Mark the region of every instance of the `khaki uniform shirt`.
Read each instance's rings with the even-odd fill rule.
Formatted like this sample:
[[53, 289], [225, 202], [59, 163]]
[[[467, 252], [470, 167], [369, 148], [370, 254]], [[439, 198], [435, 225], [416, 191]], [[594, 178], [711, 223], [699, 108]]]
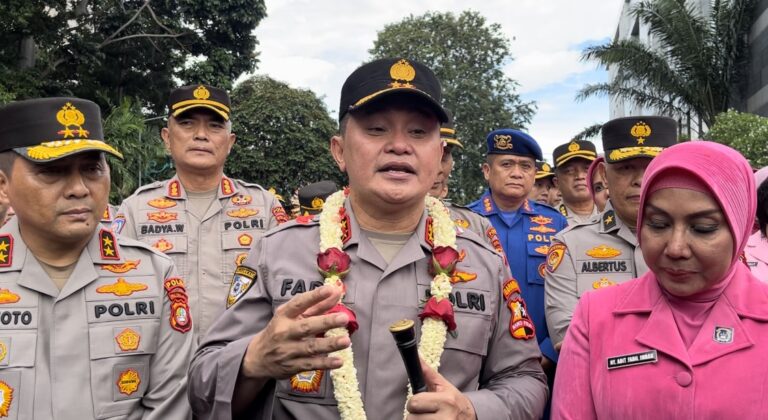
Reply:
[[545, 298], [546, 320], [553, 343], [559, 343], [563, 340], [580, 296], [585, 292], [615, 285], [643, 275], [648, 269], [634, 233], [621, 220], [615, 213], [609, 201], [604, 212], [586, 223], [569, 227], [556, 235], [548, 252], [545, 274]]
[[190, 412], [186, 396], [186, 368], [194, 350], [192, 333], [185, 333], [191, 321], [187, 318], [182, 288], [164, 290], [165, 280], [180, 284], [170, 259], [138, 242], [119, 237], [104, 229], [97, 231], [82, 253], [71, 276], [60, 292], [24, 243], [15, 218], [0, 230], [0, 417], [21, 420], [149, 419], [188, 419]]
[[[467, 274], [454, 280], [452, 296], [457, 324], [458, 338], [448, 336], [439, 371], [473, 402], [478, 419], [539, 419], [547, 398], [547, 390], [539, 362], [540, 354], [532, 326], [517, 286], [500, 256], [473, 234], [459, 232], [456, 244], [462, 256], [456, 270]], [[415, 232], [388, 265], [367, 238], [363, 236], [348, 205], [349, 220], [344, 249], [351, 257], [350, 273], [345, 277], [346, 292], [344, 303], [355, 312], [360, 328], [352, 336], [354, 360], [368, 419], [402, 419], [407, 389], [407, 377], [403, 363], [388, 327], [394, 322], [405, 318], [417, 320], [420, 303], [427, 295], [432, 277], [427, 272], [431, 258], [426, 211]], [[232, 395], [248, 343], [270, 320], [276, 308], [294, 296], [323, 285], [316, 264], [319, 240], [318, 224], [316, 220], [300, 224], [298, 220], [268, 233], [255, 244], [245, 263], [255, 271], [255, 281], [234, 278], [230, 295], [239, 299], [218, 319], [202, 342], [190, 368], [190, 400], [194, 411], [202, 419], [230, 419]], [[325, 370], [294, 375], [291, 379], [271, 381], [253, 401], [253, 413], [242, 418], [277, 419], [294, 418], [320, 420], [339, 418], [331, 377]]]
[[589, 222], [591, 219], [600, 214], [597, 205], [593, 205], [593, 209], [591, 214], [584, 216], [577, 214], [564, 203], [562, 203], [557, 206], [557, 208], [562, 215], [565, 216], [569, 226]]
[[113, 224], [113, 230], [125, 236], [139, 240], [172, 257], [180, 274], [187, 281], [196, 335], [202, 336], [225, 307], [227, 291], [235, 268], [246, 256], [253, 242], [267, 230], [287, 220], [284, 210], [275, 197], [258, 185], [232, 179], [223, 176], [217, 196], [202, 219], [198, 219], [187, 210], [186, 193], [178, 177], [140, 187], [134, 194], [123, 201]]

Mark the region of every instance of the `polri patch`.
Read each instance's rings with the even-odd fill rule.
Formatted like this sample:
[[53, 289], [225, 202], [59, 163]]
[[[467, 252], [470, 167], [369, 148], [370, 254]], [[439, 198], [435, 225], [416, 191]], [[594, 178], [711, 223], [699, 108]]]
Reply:
[[255, 282], [257, 277], [257, 272], [249, 267], [241, 265], [237, 267], [230, 285], [230, 289], [227, 298], [227, 309], [229, 308], [242, 298]]
[[612, 357], [607, 358], [607, 367], [609, 370], [628, 367], [650, 363], [656, 363], [658, 359], [656, 350], [651, 350], [647, 351]]

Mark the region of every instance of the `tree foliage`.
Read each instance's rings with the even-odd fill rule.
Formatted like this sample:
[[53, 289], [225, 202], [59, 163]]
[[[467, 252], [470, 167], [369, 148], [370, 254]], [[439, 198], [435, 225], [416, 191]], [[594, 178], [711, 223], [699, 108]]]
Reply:
[[141, 109], [161, 113], [168, 93], [179, 81], [193, 83], [205, 82], [226, 88], [231, 87], [231, 81], [244, 72], [253, 70], [257, 61], [254, 52], [257, 41], [251, 32], [266, 14], [264, 0], [167, 0], [161, 1], [139, 0], [4, 0], [0, 6], [0, 79], [6, 90], [19, 99], [61, 95], [72, 95], [97, 101], [103, 107], [109, 104], [120, 104], [124, 97], [136, 98]]
[[417, 60], [427, 65], [435, 72], [443, 87], [443, 104], [453, 112], [457, 134], [464, 146], [463, 150], [455, 155], [456, 164], [450, 182], [450, 197], [457, 202], [466, 202], [475, 199], [483, 189], [485, 184], [480, 168], [484, 159], [486, 134], [495, 129], [504, 127], [524, 128], [530, 121], [535, 111], [535, 104], [522, 102], [516, 91], [517, 83], [504, 74], [503, 68], [512, 61], [508, 40], [504, 37], [499, 24], [489, 24], [478, 12], [466, 11], [457, 16], [451, 13], [430, 12], [420, 16], [410, 16], [397, 23], [389, 25], [379, 32], [373, 47], [369, 52], [373, 59], [400, 56]]
[[710, 13], [702, 15], [693, 2], [682, 0], [649, 0], [640, 3], [631, 11], [639, 21], [648, 25], [654, 46], [645, 45], [635, 38], [615, 40], [606, 44], [587, 48], [583, 53], [582, 58], [616, 70], [612, 81], [584, 86], [578, 97], [582, 99], [595, 95], [606, 94], [613, 95], [641, 106], [654, 108], [664, 114], [693, 115], [701, 132], [704, 125], [711, 127], [717, 114], [726, 111], [737, 101], [747, 82], [746, 74], [749, 57], [748, 42], [755, 0], [712, 0]]
[[713, 140], [730, 146], [742, 153], [754, 168], [760, 168], [768, 165], [768, 118], [748, 113], [742, 113], [734, 110], [730, 110], [718, 115], [713, 126], [706, 137]]
[[273, 187], [287, 200], [298, 187], [309, 183], [327, 179], [346, 186], [346, 180], [333, 160], [329, 150], [329, 140], [337, 131], [337, 124], [330, 116], [323, 102], [311, 91], [291, 88], [286, 84], [264, 76], [254, 76], [239, 84], [232, 93], [232, 104], [236, 112], [233, 116], [233, 130], [237, 135], [237, 141], [227, 162], [226, 171], [230, 176], [258, 183], [266, 188]]

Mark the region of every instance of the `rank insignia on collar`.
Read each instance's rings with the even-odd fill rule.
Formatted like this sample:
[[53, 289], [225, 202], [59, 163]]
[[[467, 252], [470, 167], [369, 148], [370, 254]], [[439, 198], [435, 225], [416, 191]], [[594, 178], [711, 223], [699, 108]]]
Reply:
[[542, 225], [538, 225], [534, 227], [530, 227], [530, 231], [538, 232], [543, 234], [556, 232], [556, 229], [546, 226]]
[[350, 219], [346, 212], [346, 210], [342, 207], [343, 213], [341, 216], [340, 224], [342, 233], [341, 238], [343, 244], [345, 244], [351, 239], [352, 235], [351, 224]]
[[503, 291], [503, 297], [506, 302], [514, 293], [520, 294], [521, 292], [518, 282], [514, 278], [510, 278], [504, 283], [502, 291]]
[[161, 197], [150, 200], [147, 204], [155, 208], [160, 209], [166, 209], [174, 207], [177, 205], [176, 201], [168, 199], [164, 197]]
[[546, 262], [547, 264], [547, 269], [550, 273], [554, 273], [562, 261], [565, 252], [567, 248], [564, 244], [558, 242], [550, 246], [547, 256]]
[[114, 234], [110, 230], [102, 229], [99, 234], [100, 238], [100, 248], [101, 258], [111, 260], [119, 260], [120, 258], [117, 250], [115, 238]]
[[119, 234], [122, 230], [124, 227], [126, 220], [124, 215], [120, 214], [118, 214], [112, 221], [110, 228], [112, 231]]
[[238, 243], [242, 246], [249, 246], [251, 245], [253, 241], [253, 237], [251, 235], [247, 234], [243, 234], [237, 237]]
[[0, 267], [11, 267], [12, 263], [13, 245], [13, 239], [12, 235], [8, 234], [0, 235]]
[[146, 213], [148, 220], [153, 221], [160, 223], [166, 223], [170, 221], [174, 221], [178, 219], [178, 213], [174, 212], [168, 212], [164, 211]]
[[470, 226], [470, 224], [468, 220], [459, 218], [460, 219], [454, 219], [454, 221], [455, 225], [461, 228], [466, 229]]
[[156, 242], [151, 246], [161, 252], [165, 252], [169, 250], [173, 249], [174, 245], [165, 239], [162, 238]]
[[118, 378], [116, 382], [119, 392], [125, 395], [130, 395], [134, 393], [138, 390], [141, 380], [138, 371], [134, 369], [130, 368], [120, 373]]
[[530, 217], [530, 220], [534, 223], [541, 225], [545, 225], [553, 223], [552, 222], [552, 218], [546, 217], [542, 215], [538, 215], [534, 217]]
[[592, 286], [595, 290], [608, 287], [614, 286], [617, 284], [616, 283], [604, 277], [599, 280], [592, 283]]
[[122, 274], [137, 268], [141, 261], [139, 260], [126, 260], [126, 262], [122, 264], [111, 264], [101, 265], [101, 270], [105, 270], [114, 273]]
[[519, 297], [510, 300], [507, 305], [512, 313], [509, 329], [513, 338], [517, 339], [526, 340], [535, 337], [535, 328], [530, 319], [525, 302]]
[[171, 307], [170, 316], [170, 324], [173, 329], [183, 333], [190, 331], [192, 327], [192, 321], [188, 303], [188, 296], [186, 292], [185, 284], [184, 280], [178, 277], [172, 277], [164, 280], [164, 288], [169, 299]]
[[229, 308], [242, 298], [255, 282], [257, 277], [257, 272], [254, 270], [246, 266], [238, 266], [233, 276], [227, 298], [227, 309]]
[[547, 255], [549, 248], [549, 246], [547, 245], [542, 245], [534, 249], [535, 251], [536, 252], [542, 255]]
[[483, 204], [485, 212], [487, 213], [492, 211], [492, 207], [491, 198], [489, 197], [485, 197], [483, 200]]
[[116, 341], [121, 351], [125, 352], [129, 352], [138, 350], [140, 342], [141, 337], [139, 333], [134, 330], [130, 328], [125, 328], [115, 337], [115, 341]]
[[620, 250], [603, 245], [600, 245], [585, 251], [586, 255], [593, 258], [606, 259], [613, 258], [621, 255], [622, 253]]
[[149, 289], [147, 285], [142, 283], [132, 283], [128, 282], [120, 276], [115, 283], [100, 286], [96, 290], [97, 293], [104, 294], [113, 294], [117, 296], [129, 296], [136, 292]]
[[301, 372], [292, 376], [290, 379], [291, 389], [296, 392], [305, 393], [315, 393], [319, 391], [324, 374], [324, 370], [317, 370], [313, 371], [309, 371]]
[[104, 212], [102, 216], [102, 221], [111, 221], [112, 219], [111, 211], [109, 206], [107, 206], [104, 211]]
[[8, 364], [6, 359], [8, 355], [8, 347], [5, 341], [0, 341], [0, 365], [6, 365]]
[[232, 182], [229, 178], [225, 177], [223, 177], [221, 181], [221, 191], [223, 195], [230, 195], [234, 193], [234, 187]]
[[4, 381], [0, 381], [0, 417], [6, 417], [10, 415], [10, 410], [14, 395], [14, 389]]
[[227, 211], [227, 215], [231, 217], [240, 218], [245, 218], [253, 216], [258, 214], [260, 212], [256, 209], [242, 207], [235, 210], [231, 210]]
[[732, 344], [733, 340], [734, 329], [730, 327], [724, 327], [716, 326], [714, 331], [713, 338], [714, 341], [721, 344]]
[[181, 198], [182, 195], [181, 191], [182, 191], [180, 182], [177, 180], [173, 180], [168, 184], [167, 193], [168, 196], [174, 198]]
[[283, 207], [278, 205], [272, 208], [271, 211], [277, 222], [280, 224], [287, 222], [289, 219]]
[[427, 217], [425, 227], [425, 235], [424, 237], [425, 241], [430, 247], [434, 247], [434, 238], [433, 221], [431, 217]]
[[603, 228], [604, 230], [608, 230], [613, 228], [616, 226], [615, 213], [613, 210], [610, 210], [604, 214], [602, 219], [603, 223]]
[[531, 208], [529, 201], [529, 200], [526, 199], [523, 203], [523, 206], [524, 210], [529, 212], [532, 211]]
[[20, 301], [20, 296], [9, 289], [0, 288], [0, 304], [16, 303]]
[[561, 204], [558, 208], [560, 212], [562, 215], [567, 217], [568, 215], [567, 207], [563, 204]]
[[232, 204], [236, 205], [237, 206], [241, 206], [250, 204], [252, 201], [252, 197], [249, 195], [240, 194], [233, 196], [231, 199]]

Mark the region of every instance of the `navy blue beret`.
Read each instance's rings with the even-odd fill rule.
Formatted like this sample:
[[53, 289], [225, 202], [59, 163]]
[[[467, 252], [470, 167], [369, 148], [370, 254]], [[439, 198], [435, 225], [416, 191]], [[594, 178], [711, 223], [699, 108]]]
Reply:
[[544, 160], [541, 149], [537, 142], [528, 134], [518, 130], [512, 129], [497, 129], [488, 134], [487, 139], [487, 154], [507, 154], [524, 156], [528, 156], [540, 161]]

